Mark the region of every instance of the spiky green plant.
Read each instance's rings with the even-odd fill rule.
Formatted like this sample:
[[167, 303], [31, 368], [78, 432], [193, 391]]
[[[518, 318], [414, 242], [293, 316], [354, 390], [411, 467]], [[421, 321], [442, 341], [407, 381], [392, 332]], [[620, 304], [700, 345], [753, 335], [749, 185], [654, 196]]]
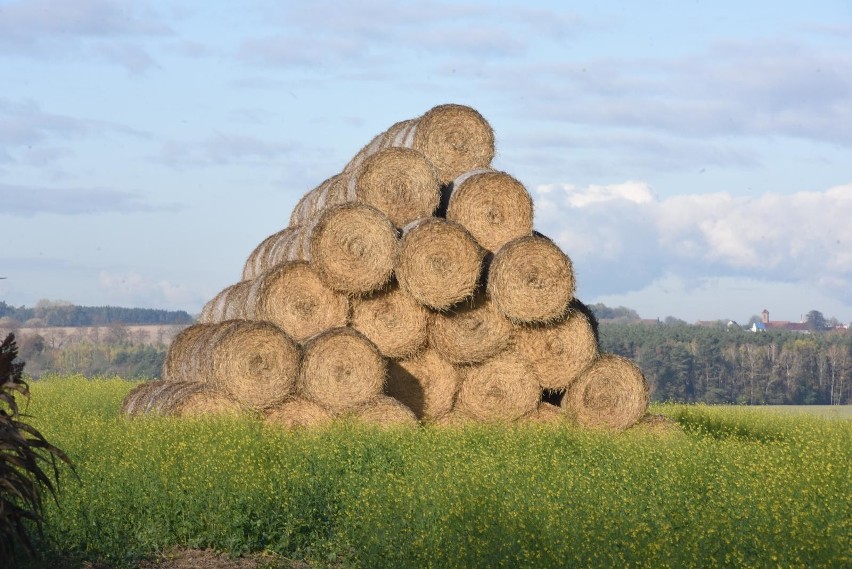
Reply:
[[17, 544], [21, 544], [32, 554], [34, 549], [28, 533], [28, 524], [34, 524], [40, 533], [42, 528], [43, 498], [46, 490], [55, 499], [59, 477], [58, 460], [73, 466], [69, 458], [58, 448], [48, 442], [40, 432], [22, 420], [28, 416], [21, 413], [17, 398], [29, 399], [29, 387], [22, 377], [24, 362], [17, 361], [18, 352], [14, 335], [10, 333], [0, 345], [0, 559], [13, 559]]

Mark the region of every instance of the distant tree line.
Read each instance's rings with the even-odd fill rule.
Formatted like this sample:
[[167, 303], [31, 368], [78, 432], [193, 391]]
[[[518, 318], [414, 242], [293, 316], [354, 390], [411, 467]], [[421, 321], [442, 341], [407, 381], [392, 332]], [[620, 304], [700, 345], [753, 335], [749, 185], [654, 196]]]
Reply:
[[852, 333], [839, 331], [814, 334], [787, 332], [753, 333], [735, 325], [709, 327], [680, 324], [672, 325], [652, 325], [632, 323], [604, 323], [599, 327], [602, 350], [623, 355], [635, 361], [643, 371], [652, 389], [652, 398], [656, 401], [694, 402], [740, 404], [852, 404]]
[[173, 311], [158, 309], [105, 306], [78, 306], [71, 303], [41, 300], [32, 308], [11, 306], [0, 300], [0, 318], [22, 324], [27, 323], [55, 327], [102, 326], [116, 323], [142, 325], [188, 324], [194, 320], [186, 311]]

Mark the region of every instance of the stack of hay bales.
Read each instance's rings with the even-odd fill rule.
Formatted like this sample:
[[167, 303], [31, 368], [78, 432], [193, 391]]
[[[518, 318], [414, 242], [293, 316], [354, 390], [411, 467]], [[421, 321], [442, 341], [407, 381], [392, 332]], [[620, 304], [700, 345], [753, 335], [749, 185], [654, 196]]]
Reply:
[[203, 308], [199, 323], [184, 330], [171, 345], [162, 379], [133, 391], [124, 403], [129, 416], [147, 413], [186, 414], [242, 409], [263, 413], [268, 422], [289, 427], [319, 425], [344, 415], [379, 424], [541, 421], [573, 420], [577, 425], [622, 430], [635, 424], [647, 413], [648, 391], [644, 377], [633, 363], [616, 355], [600, 353], [594, 316], [575, 296], [576, 281], [571, 260], [554, 242], [533, 230], [533, 202], [526, 188], [509, 174], [491, 168], [495, 142], [491, 126], [476, 110], [460, 105], [440, 105], [416, 119], [399, 122], [376, 137], [339, 172], [303, 196], [292, 213], [288, 226], [264, 239], [247, 258], [240, 281], [224, 289]]

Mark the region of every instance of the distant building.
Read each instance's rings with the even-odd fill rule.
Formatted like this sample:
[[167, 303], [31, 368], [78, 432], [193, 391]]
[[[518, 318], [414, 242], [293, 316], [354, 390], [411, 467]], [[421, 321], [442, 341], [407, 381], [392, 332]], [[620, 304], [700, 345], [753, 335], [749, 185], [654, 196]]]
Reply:
[[765, 331], [789, 331], [803, 333], [809, 333], [810, 331], [807, 324], [804, 322], [774, 321], [770, 321], [768, 309], [764, 309], [761, 314], [762, 320], [761, 322], [755, 322], [752, 326], [751, 330], [754, 332]]

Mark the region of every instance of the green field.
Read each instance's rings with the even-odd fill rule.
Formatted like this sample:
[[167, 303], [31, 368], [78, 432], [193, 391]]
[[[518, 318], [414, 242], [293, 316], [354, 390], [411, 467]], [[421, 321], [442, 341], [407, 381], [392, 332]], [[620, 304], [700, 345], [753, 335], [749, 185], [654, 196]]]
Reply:
[[48, 559], [61, 557], [124, 566], [172, 547], [211, 548], [236, 554], [263, 551], [317, 565], [368, 567], [707, 567], [730, 566], [791, 567], [848, 567], [852, 562], [852, 473], [852, 421], [755, 409], [668, 405], [654, 409], [675, 419], [687, 433], [663, 436], [629, 432], [617, 435], [579, 431], [569, 426], [485, 426], [383, 430], [343, 422], [321, 431], [288, 433], [268, 428], [255, 419], [187, 420], [152, 418], [129, 421], [118, 416], [120, 401], [133, 384], [125, 381], [72, 377], [33, 382], [29, 413], [33, 424], [74, 459], [81, 482], [64, 470], [59, 505], [49, 504], [44, 537], [38, 545]]

